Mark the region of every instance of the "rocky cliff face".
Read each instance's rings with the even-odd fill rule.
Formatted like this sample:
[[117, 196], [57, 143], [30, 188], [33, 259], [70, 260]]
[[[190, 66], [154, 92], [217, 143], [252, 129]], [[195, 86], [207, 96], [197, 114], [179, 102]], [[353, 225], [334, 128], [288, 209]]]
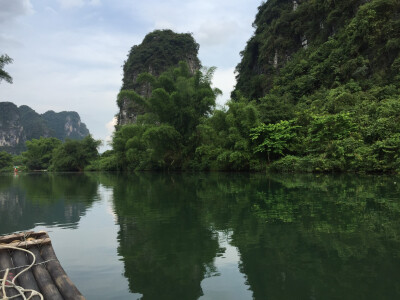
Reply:
[[[151, 95], [151, 85], [138, 82], [138, 76], [143, 73], [148, 73], [154, 76], [158, 76], [171, 67], [175, 66], [181, 61], [185, 61], [188, 65], [191, 72], [194, 73], [200, 68], [200, 62], [197, 56], [198, 52], [199, 46], [190, 34], [181, 34], [175, 33], [170, 30], [156, 30], [146, 36], [141, 44], [132, 47], [123, 67], [124, 72], [122, 90], [133, 90], [142, 97], [146, 98]], [[146, 111], [143, 106], [128, 99], [123, 99], [118, 103], [120, 111], [117, 116], [119, 126], [136, 122], [137, 116], [142, 114]]]
[[55, 137], [61, 140], [68, 138], [75, 139], [82, 139], [90, 133], [85, 124], [81, 122], [79, 115], [75, 112], [63, 112], [57, 113], [49, 111], [41, 115], [37, 113], [32, 109], [25, 105], [18, 107], [14, 104], [10, 102], [0, 102], [0, 150], [4, 150], [8, 152], [17, 154], [24, 150], [26, 141], [36, 138], [45, 137]]
[[61, 140], [68, 138], [73, 139], [81, 139], [88, 135], [89, 132], [85, 124], [81, 122], [79, 114], [76, 112], [71, 111], [69, 112], [66, 111], [57, 113], [53, 111], [48, 111], [41, 116], [45, 122], [52, 131], [53, 136]]
[[[237, 80], [236, 91], [250, 99], [257, 99], [269, 93], [276, 83], [275, 80], [285, 66], [297, 55], [304, 53], [305, 61], [309, 59], [306, 53], [314, 51], [319, 47], [323, 51], [331, 46], [332, 41], [343, 39], [339, 42], [343, 44], [345, 39], [354, 46], [349, 52], [355, 49], [352, 59], [356, 59], [360, 54], [372, 61], [377, 52], [368, 51], [368, 45], [363, 45], [363, 39], [367, 40], [369, 34], [375, 30], [368, 22], [368, 18], [372, 21], [373, 15], [367, 16], [365, 25], [357, 24], [357, 19], [361, 19], [363, 14], [373, 13], [377, 16], [382, 14], [382, 20], [373, 25], [380, 30], [385, 31], [384, 21], [398, 18], [394, 8], [393, 14], [386, 16], [382, 11], [391, 10], [397, 5], [395, 1], [349, 0], [321, 1], [299, 0], [269, 0], [263, 2], [259, 7], [253, 26], [255, 30], [254, 34], [248, 42], [245, 49], [241, 52], [242, 58], [236, 69], [237, 73]], [[359, 13], [362, 6], [372, 1], [370, 9], [364, 9]], [[366, 27], [360, 36], [356, 34], [360, 25]], [[387, 37], [396, 39], [396, 29]], [[349, 37], [339, 37], [347, 33]], [[348, 64], [344, 61], [338, 63]], [[386, 47], [385, 51], [391, 50]]]
[[24, 144], [26, 140], [26, 135], [22, 126], [21, 121], [20, 114], [17, 106], [9, 102], [0, 103], [0, 149], [9, 150], [15, 148], [17, 148], [19, 144]]

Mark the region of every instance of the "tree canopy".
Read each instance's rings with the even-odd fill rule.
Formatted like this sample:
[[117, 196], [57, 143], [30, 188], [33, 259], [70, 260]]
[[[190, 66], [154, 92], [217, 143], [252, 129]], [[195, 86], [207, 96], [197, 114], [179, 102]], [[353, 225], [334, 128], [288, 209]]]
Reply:
[[88, 135], [82, 140], [67, 140], [56, 148], [53, 153], [51, 169], [55, 171], [83, 171], [86, 166], [90, 164], [91, 161], [96, 159], [99, 155], [97, 149], [100, 145], [101, 141], [94, 140], [92, 136]]
[[186, 62], [180, 62], [178, 66], [169, 69], [157, 77], [148, 73], [143, 73], [138, 77], [138, 81], [150, 84], [152, 89], [151, 95], [147, 98], [142, 96], [131, 90], [122, 90], [119, 97], [124, 96], [133, 104], [138, 103], [144, 108], [144, 113], [139, 116], [136, 123], [119, 127], [114, 136], [112, 144], [118, 161], [121, 168], [132, 169], [180, 169], [189, 161], [198, 142], [195, 135], [196, 128], [201, 123], [203, 118], [211, 114], [215, 104], [215, 100], [220, 91], [211, 87], [211, 80], [214, 68], [206, 69], [192, 73]]
[[34, 139], [26, 142], [27, 151], [22, 153], [23, 161], [26, 167], [30, 170], [47, 170], [50, 166], [52, 161], [53, 155], [54, 150], [62, 144], [61, 140], [54, 138], [44, 138], [42, 137], [38, 139]]

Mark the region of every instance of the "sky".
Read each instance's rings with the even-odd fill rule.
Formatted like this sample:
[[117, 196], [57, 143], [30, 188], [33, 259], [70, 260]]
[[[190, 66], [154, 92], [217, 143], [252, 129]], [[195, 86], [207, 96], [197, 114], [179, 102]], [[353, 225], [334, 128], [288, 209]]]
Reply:
[[240, 53], [254, 32], [252, 25], [261, 0], [19, 0], [0, 0], [0, 54], [7, 54], [14, 60], [12, 64], [6, 65], [5, 70], [13, 77], [13, 85], [1, 80], [0, 87], [0, 102], [8, 101], [19, 105], [27, 105], [39, 113], [49, 111], [77, 111], [94, 138], [104, 140], [103, 150], [108, 148], [107, 144], [113, 131], [115, 121], [114, 117], [118, 112], [116, 98], [122, 84], [122, 66], [132, 46], [140, 44], [147, 33], [157, 29], [170, 29], [179, 33], [192, 33], [196, 41], [200, 44], [199, 57], [204, 67], [217, 67], [212, 84], [224, 92], [217, 100], [218, 105], [225, 105], [235, 84], [234, 70], [240, 59]]

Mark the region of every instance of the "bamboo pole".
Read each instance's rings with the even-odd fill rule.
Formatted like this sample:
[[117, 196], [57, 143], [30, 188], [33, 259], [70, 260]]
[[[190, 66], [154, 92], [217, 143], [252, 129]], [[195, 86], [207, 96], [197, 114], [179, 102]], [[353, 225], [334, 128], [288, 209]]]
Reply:
[[50, 238], [42, 238], [40, 239], [30, 239], [25, 241], [21, 241], [17, 240], [7, 244], [4, 244], [4, 246], [16, 247], [23, 248], [27, 248], [33, 246], [42, 244], [46, 244], [51, 243], [51, 242]]
[[[39, 292], [39, 288], [36, 282], [36, 280], [31, 270], [28, 270], [19, 275], [17, 279], [19, 283], [19, 285], [25, 289], [30, 289]], [[21, 266], [20, 268], [16, 269], [15, 270], [15, 274], [17, 274], [26, 268], [26, 266], [30, 264], [31, 263], [28, 263], [27, 253], [22, 251], [14, 250], [13, 254], [12, 252], [12, 257], [13, 263], [15, 267]], [[35, 296], [30, 299], [34, 300], [40, 300], [40, 296]], [[25, 295], [30, 297], [30, 294]]]
[[[6, 250], [0, 250], [0, 270], [2, 270], [9, 269], [14, 267], [10, 256], [8, 251]], [[20, 294], [13, 288], [6, 288], [6, 293], [8, 298], [9, 297], [15, 296]], [[5, 274], [5, 271], [0, 271], [0, 278], [4, 279], [3, 278]], [[9, 276], [15, 276], [15, 271], [13, 270], [9, 272]], [[21, 297], [17, 297], [16, 300], [20, 300], [23, 298]], [[4, 297], [4, 295], [1, 296]]]
[[69, 278], [64, 270], [58, 260], [51, 244], [46, 244], [41, 247], [40, 254], [44, 260], [51, 260], [47, 264], [47, 268], [57, 287], [65, 300], [85, 300], [85, 299], [76, 287]]
[[35, 233], [32, 231], [28, 231], [30, 232], [25, 232], [17, 233], [9, 235], [1, 236], [0, 239], [0, 243], [7, 243], [13, 240], [15, 240], [23, 238], [23, 237], [28, 235], [29, 236]]
[[36, 239], [42, 236], [46, 235], [46, 233], [45, 231], [37, 232], [30, 231], [28, 232], [24, 232], [8, 235], [4, 236], [0, 236], [0, 243], [2, 243], [7, 244], [17, 240], [22, 241], [29, 238], [34, 238]]
[[[40, 264], [44, 261], [40, 254], [38, 247], [31, 247], [29, 250], [35, 255], [36, 259], [36, 265], [31, 269], [34, 275], [37, 283], [40, 289], [40, 292], [44, 295], [44, 299], [59, 300], [64, 300], [60, 292], [55, 285], [51, 276], [47, 270], [44, 264]], [[30, 258], [30, 264], [32, 261]]]

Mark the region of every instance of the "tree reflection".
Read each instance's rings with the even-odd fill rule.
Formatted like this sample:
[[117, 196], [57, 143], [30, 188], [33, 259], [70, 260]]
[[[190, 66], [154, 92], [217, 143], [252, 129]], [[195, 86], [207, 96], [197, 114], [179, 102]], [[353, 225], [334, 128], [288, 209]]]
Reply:
[[0, 230], [0, 234], [5, 234], [23, 230], [34, 227], [38, 224], [49, 225], [58, 225], [71, 227], [75, 227], [84, 213], [97, 197], [97, 183], [84, 174], [33, 174], [29, 175], [21, 175], [17, 177], [6, 176], [2, 176], [0, 187], [0, 217], [1, 223]]
[[246, 228], [246, 224], [241, 224], [234, 229], [233, 244], [237, 246], [241, 254], [243, 272], [247, 274], [255, 299], [391, 299], [398, 298], [400, 294], [399, 274], [400, 260], [400, 224], [399, 187], [394, 183], [398, 180], [392, 177], [312, 176], [298, 176], [279, 176], [271, 177], [267, 180], [253, 181], [254, 191], [249, 197], [252, 208], [253, 229]]
[[215, 231], [232, 231], [231, 244], [237, 247], [241, 255], [240, 269], [245, 274], [255, 299], [395, 299], [400, 297], [400, 200], [400, 177], [378, 176], [316, 176], [312, 175], [268, 176], [257, 174], [221, 174], [144, 174], [128, 176], [100, 175], [100, 182], [114, 189], [114, 207], [120, 227], [118, 252], [125, 264], [125, 275], [128, 279], [131, 291], [144, 294], [143, 299], [197, 299], [202, 293], [200, 286], [201, 280], [214, 272], [213, 259], [224, 250], [219, 248]]
[[131, 291], [143, 294], [143, 299], [196, 299], [202, 295], [200, 283], [212, 266], [213, 259], [218, 251], [218, 244], [217, 237], [205, 222], [200, 205], [195, 196], [195, 190], [191, 184], [197, 183], [186, 180], [183, 176], [168, 176], [149, 174], [141, 176], [122, 177], [114, 189], [114, 204], [120, 226], [120, 231], [118, 237], [120, 244], [117, 252], [122, 256], [125, 266], [125, 275], [128, 279]]

